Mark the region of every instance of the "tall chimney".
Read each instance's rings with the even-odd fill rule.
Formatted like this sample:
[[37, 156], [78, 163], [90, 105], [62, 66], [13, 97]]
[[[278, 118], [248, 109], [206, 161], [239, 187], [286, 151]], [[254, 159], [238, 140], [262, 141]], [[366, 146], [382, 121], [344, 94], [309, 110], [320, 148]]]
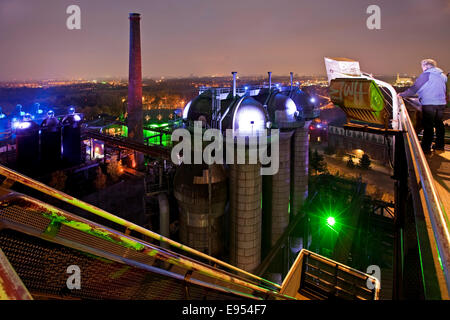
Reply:
[[236, 95], [236, 78], [237, 72], [232, 72], [233, 78], [233, 83], [232, 87], [233, 91], [233, 97], [237, 96]]
[[[129, 69], [128, 105], [128, 137], [137, 142], [143, 143], [143, 121], [142, 98], [142, 74], [141, 51], [140, 22], [140, 14], [136, 13], [130, 13], [129, 17], [130, 23], [130, 46]], [[136, 164], [137, 168], [142, 168], [144, 159], [143, 154], [136, 154]]]
[[269, 90], [271, 90], [272, 82], [272, 72], [268, 72], [269, 80]]

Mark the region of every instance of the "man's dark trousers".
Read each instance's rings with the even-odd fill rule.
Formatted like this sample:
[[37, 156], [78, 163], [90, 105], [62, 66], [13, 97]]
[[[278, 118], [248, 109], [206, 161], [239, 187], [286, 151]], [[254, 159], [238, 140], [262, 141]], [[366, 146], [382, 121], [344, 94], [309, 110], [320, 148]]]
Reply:
[[445, 132], [445, 128], [443, 122], [443, 117], [445, 105], [423, 105], [422, 110], [424, 133], [423, 138], [421, 143], [423, 151], [429, 151], [433, 140], [434, 132], [433, 128], [436, 128], [436, 135], [435, 148], [440, 149], [444, 148], [445, 142], [444, 143]]

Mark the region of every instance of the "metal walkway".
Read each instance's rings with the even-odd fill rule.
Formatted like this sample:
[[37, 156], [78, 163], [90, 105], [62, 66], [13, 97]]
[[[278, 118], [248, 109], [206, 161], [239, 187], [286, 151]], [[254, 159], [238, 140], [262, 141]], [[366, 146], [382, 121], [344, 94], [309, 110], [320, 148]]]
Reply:
[[152, 144], [147, 145], [142, 143], [136, 142], [130, 139], [124, 137], [114, 136], [106, 134], [101, 133], [96, 130], [90, 129], [84, 129], [83, 132], [83, 136], [93, 139], [103, 141], [107, 145], [126, 149], [140, 152], [154, 158], [164, 160], [171, 160], [170, 153], [171, 148], [160, 145]]
[[[301, 294], [293, 296], [283, 292], [283, 287], [210, 256], [183, 245], [54, 189], [5, 167], [0, 166], [0, 175], [5, 177], [0, 192], [0, 247], [4, 253], [2, 266], [7, 266], [9, 273], [0, 272], [0, 289], [10, 288], [4, 299], [28, 298], [27, 289], [33, 298], [40, 299], [149, 299], [178, 300], [273, 299], [282, 300], [311, 299]], [[114, 223], [118, 226], [112, 229], [57, 208], [44, 202], [8, 189], [16, 182]], [[378, 299], [379, 285], [377, 278], [343, 267], [335, 276], [336, 281], [344, 275], [353, 288], [350, 294], [341, 298], [366, 299]], [[67, 284], [67, 269], [70, 265], [78, 267], [83, 280], [80, 290], [69, 290]], [[310, 256], [309, 265], [321, 265], [322, 270], [337, 263], [319, 256]], [[170, 250], [128, 235], [133, 232], [170, 245]], [[360, 287], [354, 286], [358, 278], [364, 285], [368, 280], [374, 285], [372, 290], [362, 290], [366, 295], [352, 293]], [[293, 290], [299, 292], [304, 282], [298, 277], [286, 283]], [[292, 272], [297, 274], [304, 265], [301, 258]], [[18, 275], [14, 276], [9, 263]], [[310, 255], [303, 250], [301, 256]], [[124, 228], [124, 233], [116, 230]]]

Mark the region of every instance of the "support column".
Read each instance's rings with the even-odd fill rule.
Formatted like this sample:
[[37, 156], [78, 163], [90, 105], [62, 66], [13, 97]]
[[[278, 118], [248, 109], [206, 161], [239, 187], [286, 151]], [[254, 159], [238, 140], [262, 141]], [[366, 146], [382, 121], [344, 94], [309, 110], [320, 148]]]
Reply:
[[251, 272], [259, 266], [261, 259], [261, 206], [262, 178], [260, 172], [261, 164], [234, 164], [230, 166], [230, 198], [231, 218], [230, 253], [231, 263], [241, 269]]

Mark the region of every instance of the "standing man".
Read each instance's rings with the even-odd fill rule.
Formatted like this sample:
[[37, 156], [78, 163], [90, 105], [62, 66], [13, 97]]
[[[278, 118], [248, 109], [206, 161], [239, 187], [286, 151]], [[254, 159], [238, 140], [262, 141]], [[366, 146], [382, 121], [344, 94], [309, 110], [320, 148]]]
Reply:
[[418, 94], [422, 109], [424, 133], [421, 145], [424, 153], [429, 155], [431, 152], [431, 146], [434, 134], [434, 127], [436, 130], [436, 141], [434, 147], [435, 150], [444, 150], [444, 144], [445, 128], [443, 122], [443, 115], [446, 104], [446, 90], [447, 78], [441, 69], [438, 68], [435, 60], [431, 59], [426, 59], [421, 62], [423, 73], [418, 77], [413, 86], [398, 95], [401, 97], [409, 97]]

